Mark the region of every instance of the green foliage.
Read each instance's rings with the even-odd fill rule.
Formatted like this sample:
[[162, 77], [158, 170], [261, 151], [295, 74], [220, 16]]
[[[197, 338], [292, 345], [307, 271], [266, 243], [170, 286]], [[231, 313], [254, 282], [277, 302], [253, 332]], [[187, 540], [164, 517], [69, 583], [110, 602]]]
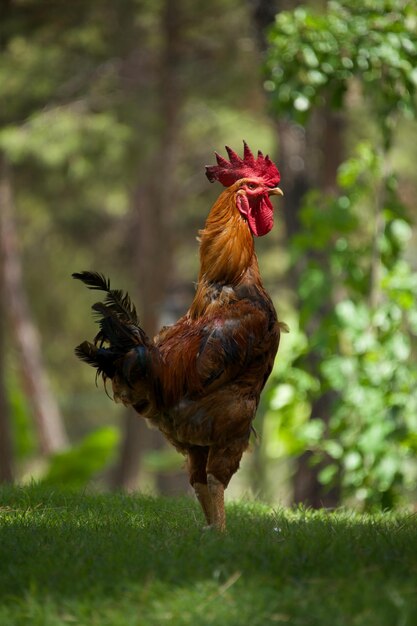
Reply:
[[303, 452], [306, 448], [316, 444], [320, 441], [323, 434], [324, 426], [320, 420], [310, 420], [311, 408], [311, 397], [319, 391], [320, 385], [319, 381], [307, 371], [298, 365], [299, 360], [308, 352], [307, 338], [297, 326], [295, 321], [290, 325], [291, 331], [280, 349], [279, 357], [275, 362], [272, 379], [265, 394], [265, 399], [268, 409], [264, 417], [263, 432], [264, 447], [267, 459], [276, 459], [281, 457], [294, 456]]
[[41, 163], [48, 170], [65, 167], [69, 181], [79, 182], [92, 177], [95, 167], [108, 168], [108, 174], [116, 167], [120, 167], [120, 161], [123, 156], [129, 134], [128, 129], [121, 124], [108, 112], [91, 112], [83, 105], [79, 104], [36, 113], [22, 125], [9, 125], [0, 131], [0, 147], [8, 156], [10, 162], [19, 163], [30, 158]]
[[[307, 196], [301, 213], [302, 233], [293, 240], [295, 263], [313, 252], [326, 251], [325, 256], [318, 256], [305, 266], [300, 275], [301, 325], [309, 330], [309, 340], [302, 339], [302, 349], [292, 346], [291, 357], [292, 365], [288, 372], [282, 365], [275, 373], [277, 384], [271, 395], [269, 420], [283, 431], [275, 433], [287, 453], [296, 454], [306, 445], [317, 452], [317, 461], [324, 453], [334, 460], [319, 476], [324, 484], [331, 484], [340, 473], [345, 496], [354, 496], [368, 506], [392, 506], [403, 489], [412, 489], [417, 476], [415, 464], [417, 429], [417, 368], [415, 356], [417, 348], [415, 304], [417, 297], [417, 272], [413, 271], [404, 255], [411, 230], [403, 206], [395, 194], [396, 184], [394, 175], [382, 176], [383, 162], [368, 145], [361, 145], [356, 155], [342, 165], [339, 172], [340, 197], [319, 197], [316, 191]], [[337, 392], [327, 429], [320, 419], [309, 421], [311, 402], [320, 389], [321, 393], [331, 390]], [[380, 210], [381, 233], [367, 227], [369, 219], [364, 207], [375, 198], [375, 191], [381, 202]], [[311, 372], [307, 355], [312, 349], [320, 361], [319, 372]], [[336, 302], [335, 308], [323, 309], [323, 302]], [[313, 328], [309, 328], [312, 319], [318, 320]]]
[[[11, 3], [2, 24], [2, 53], [0, 57], [0, 147], [12, 164], [17, 215], [27, 285], [32, 308], [42, 333], [45, 358], [72, 438], [116, 416], [116, 409], [103, 395], [92, 389], [92, 372], [71, 360], [73, 347], [85, 333], [88, 298], [69, 281], [70, 271], [88, 267], [111, 273], [116, 283], [123, 267], [123, 285], [137, 285], [131, 248], [136, 249], [131, 229], [136, 190], [155, 182], [154, 168], [166, 128], [160, 105], [161, 73], [166, 51], [163, 28], [163, 3], [132, 0], [89, 2], [74, 5], [53, 0], [47, 7], [33, 1]], [[265, 117], [257, 85], [257, 58], [244, 4], [236, 0], [205, 2], [182, 3], [178, 48], [180, 60], [175, 73], [182, 101], [175, 130], [181, 138], [172, 159], [180, 189], [172, 191], [172, 211], [167, 219], [176, 234], [174, 275], [186, 284], [196, 275], [195, 236], [215, 192], [194, 169], [206, 162], [208, 150], [225, 143], [236, 147], [243, 137], [268, 152], [273, 134]], [[366, 2], [331, 2], [325, 15], [302, 7], [291, 13], [281, 13], [272, 31], [266, 78], [275, 111], [305, 122], [313, 106], [329, 101], [340, 107], [349, 81], [359, 82], [387, 137], [394, 118], [412, 109], [415, 90], [415, 10], [411, 2]], [[326, 359], [338, 354], [340, 336], [350, 359], [357, 341], [342, 329], [343, 306], [331, 315], [331, 324], [306, 333], [309, 322], [328, 291], [328, 275], [318, 260], [304, 270], [300, 290], [304, 302], [298, 335], [292, 322], [288, 356], [282, 352], [275, 372], [280, 385], [271, 392], [271, 410], [266, 421], [268, 455], [295, 454], [309, 446], [318, 451], [325, 431], [321, 420], [309, 421], [311, 401], [329, 381], [331, 366], [319, 378], [304, 367], [307, 351], [318, 348]], [[355, 316], [362, 317], [359, 293], [369, 293], [369, 258], [373, 249], [373, 222], [369, 208], [370, 185], [362, 192], [353, 188], [379, 163], [374, 147], [364, 146], [362, 158], [349, 161], [340, 173], [342, 184], [350, 190], [333, 201], [311, 194], [303, 216], [306, 235], [296, 242], [299, 264], [312, 244], [318, 257], [331, 245], [332, 292], [346, 282], [343, 297], [355, 307]], [[383, 237], [378, 244], [386, 269], [397, 254], [398, 262], [380, 277], [386, 299], [394, 302], [401, 312], [407, 307], [406, 322], [415, 330], [417, 322], [412, 305], [412, 271], [404, 262], [403, 247], [411, 229], [392, 193], [395, 218], [387, 216]], [[85, 484], [87, 476], [100, 468], [85, 470], [88, 449], [57, 461], [56, 485], [69, 474], [73, 483]], [[27, 454], [32, 450], [31, 432], [23, 442], [27, 419], [18, 393], [12, 388], [13, 404], [18, 420], [19, 448]], [[272, 247], [270, 284], [276, 284], [276, 231], [258, 245]], [[170, 458], [149, 455], [144, 460], [149, 469], [169, 466]], [[325, 444], [339, 464], [336, 434]], [[410, 429], [404, 437], [407, 458], [415, 437]], [[353, 375], [361, 382], [365, 367], [361, 360]], [[294, 355], [291, 369], [283, 374], [280, 367]], [[402, 363], [407, 370], [413, 352]], [[282, 436], [277, 439], [277, 413]]]
[[[88, 317], [89, 299], [70, 279], [71, 272], [86, 268], [100, 269], [131, 291], [143, 316], [142, 286], [137, 275], [139, 266], [152, 267], [160, 261], [159, 247], [163, 237], [139, 251], [137, 241], [138, 213], [150, 205], [155, 225], [168, 223], [173, 240], [172, 282], [181, 292], [179, 297], [170, 292], [165, 298], [182, 313], [190, 298], [198, 262], [195, 234], [201, 226], [216, 190], [208, 184], [203, 171], [210, 152], [226, 143], [238, 147], [244, 137], [266, 152], [272, 148], [271, 133], [259, 94], [258, 69], [254, 42], [250, 37], [247, 7], [237, 0], [178, 2], [176, 23], [166, 24], [168, 2], [87, 0], [76, 6], [52, 0], [46, 4], [28, 1], [6, 4], [1, 18], [0, 65], [0, 149], [10, 164], [25, 283], [33, 316], [42, 336], [43, 356], [72, 441], [103, 424], [119, 424], [120, 410], [93, 386], [94, 373], [76, 361], [72, 350], [87, 333], [96, 331]], [[160, 202], [161, 164], [168, 159], [174, 184], [167, 181], [169, 209]], [[156, 453], [144, 459], [147, 469], [162, 471], [172, 460]], [[17, 432], [19, 449], [23, 446], [24, 414], [19, 410]], [[182, 295], [182, 284], [190, 286], [190, 295]], [[12, 388], [14, 408], [20, 398]], [[228, 20], [217, 19], [222, 12], [228, 14]], [[175, 83], [175, 91], [163, 83]]]
[[[266, 84], [274, 112], [306, 125], [313, 107], [345, 110], [347, 91], [362, 96], [374, 117], [377, 132], [372, 141], [362, 142], [338, 170], [339, 193], [329, 196], [314, 189], [306, 195], [300, 214], [300, 232], [292, 239], [293, 261], [299, 269], [300, 325], [303, 349], [294, 351], [289, 372], [275, 371], [277, 386], [270, 400], [269, 422], [276, 418], [284, 433], [284, 443], [290, 432], [292, 444], [285, 447], [287, 452], [298, 453], [308, 438], [307, 447], [316, 452], [313, 463], [325, 457], [330, 460], [318, 477], [326, 486], [340, 480], [345, 497], [355, 497], [367, 506], [391, 507], [404, 490], [412, 489], [416, 479], [415, 461], [417, 422], [416, 314], [417, 276], [407, 257], [407, 247], [412, 231], [406, 208], [400, 199], [397, 176], [389, 159], [396, 122], [402, 117], [412, 117], [416, 115], [417, 9], [414, 2], [344, 1], [328, 1], [325, 13], [304, 6], [279, 14], [269, 34], [270, 45], [266, 65]], [[315, 415], [316, 420], [309, 420], [313, 399], [328, 393], [333, 399], [332, 416]], [[305, 386], [306, 372], [310, 382]]]
[[236, 626], [246, 624], [261, 626], [283, 623], [298, 625], [342, 626], [353, 623], [359, 626], [414, 626], [417, 610], [416, 588], [417, 579], [417, 535], [415, 516], [404, 513], [377, 515], [356, 515], [351, 512], [311, 512], [303, 510], [276, 510], [254, 503], [238, 503], [227, 506], [229, 532], [224, 536], [202, 531], [203, 517], [196, 502], [188, 498], [169, 499], [118, 495], [77, 495], [33, 486], [25, 489], [2, 489], [0, 495], [0, 620], [5, 626], [84, 624], [147, 626], [159, 626], [163, 623]]
[[13, 370], [10, 367], [7, 379], [7, 387], [9, 407], [10, 407], [13, 446], [16, 457], [20, 460], [33, 456], [36, 451], [37, 445], [33, 422], [33, 418], [30, 411], [25, 394], [19, 385]]
[[69, 489], [76, 489], [85, 488], [88, 484], [109, 462], [114, 456], [119, 439], [118, 430], [112, 427], [104, 427], [96, 430], [87, 436], [77, 445], [72, 446], [69, 450], [56, 454], [50, 459], [47, 471], [42, 481], [44, 485]]
[[414, 115], [417, 83], [417, 9], [414, 1], [408, 0], [334, 0], [327, 3], [325, 14], [304, 6], [296, 8], [293, 12], [280, 12], [268, 36], [270, 44], [266, 67], [267, 77], [265, 87], [270, 93], [274, 110], [304, 123], [312, 109], [327, 102], [337, 108], [342, 107], [349, 81], [358, 78], [365, 97], [369, 98], [378, 117], [384, 120], [384, 125], [388, 135], [393, 115], [397, 113]]

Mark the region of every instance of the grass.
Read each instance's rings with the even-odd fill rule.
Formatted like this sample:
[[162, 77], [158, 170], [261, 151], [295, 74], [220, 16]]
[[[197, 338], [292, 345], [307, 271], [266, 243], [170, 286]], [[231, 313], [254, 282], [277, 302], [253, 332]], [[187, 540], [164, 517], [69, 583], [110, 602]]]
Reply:
[[332, 513], [272, 509], [256, 503], [236, 503], [228, 507], [228, 533], [224, 536], [201, 531], [202, 519], [196, 504], [189, 498], [168, 499], [139, 496], [70, 494], [33, 487], [27, 488], [3, 488], [0, 492], [0, 626], [56, 626], [60, 625], [99, 626], [147, 626], [176, 625], [262, 626], [281, 624], [317, 626], [415, 626], [417, 619], [417, 517], [409, 514], [386, 514], [363, 516], [341, 511]]

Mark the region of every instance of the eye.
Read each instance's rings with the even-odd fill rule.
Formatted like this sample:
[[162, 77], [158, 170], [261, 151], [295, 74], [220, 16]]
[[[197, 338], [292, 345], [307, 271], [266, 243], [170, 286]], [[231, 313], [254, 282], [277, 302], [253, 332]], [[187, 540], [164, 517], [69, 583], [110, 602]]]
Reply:
[[248, 183], [247, 186], [249, 189], [253, 190], [257, 188], [257, 184], [255, 183]]

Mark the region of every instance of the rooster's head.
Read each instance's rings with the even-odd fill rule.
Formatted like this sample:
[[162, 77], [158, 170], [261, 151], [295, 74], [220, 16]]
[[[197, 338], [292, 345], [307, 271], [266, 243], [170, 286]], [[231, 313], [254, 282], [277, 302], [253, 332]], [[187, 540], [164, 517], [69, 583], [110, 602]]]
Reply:
[[206, 174], [210, 182], [219, 181], [224, 187], [232, 187], [235, 192], [235, 199], [236, 207], [242, 216], [247, 222], [251, 232], [256, 236], [263, 236], [271, 230], [273, 225], [273, 207], [270, 199], [270, 195], [283, 195], [281, 189], [277, 186], [280, 180], [280, 174], [276, 166], [269, 157], [264, 155], [259, 151], [256, 159], [245, 141], [243, 158], [239, 157], [233, 150], [226, 146], [227, 151], [230, 161], [215, 153], [218, 166], [206, 166]]

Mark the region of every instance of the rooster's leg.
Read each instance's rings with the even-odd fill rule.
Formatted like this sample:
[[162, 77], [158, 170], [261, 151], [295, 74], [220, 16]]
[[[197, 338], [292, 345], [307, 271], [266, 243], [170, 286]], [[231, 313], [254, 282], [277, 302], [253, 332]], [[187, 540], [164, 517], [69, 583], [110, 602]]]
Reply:
[[203, 483], [194, 483], [193, 487], [197, 498], [200, 504], [205, 516], [208, 525], [212, 524], [211, 523], [211, 499], [208, 487], [208, 485]]
[[188, 451], [188, 469], [191, 483], [204, 514], [208, 525], [211, 525], [211, 499], [207, 484], [206, 466], [208, 457], [209, 449], [208, 447], [198, 446], [192, 446]]
[[211, 446], [209, 452], [206, 469], [207, 473], [207, 482], [211, 500], [211, 522], [210, 526], [220, 531], [225, 531], [226, 527], [225, 517], [224, 494], [225, 489], [228, 485], [230, 480], [238, 468], [242, 455], [248, 444], [248, 438], [237, 439], [226, 447]]
[[211, 503], [210, 528], [211, 527], [222, 532], [225, 531], [226, 526], [224, 500], [224, 486], [214, 475], [209, 473], [207, 476], [207, 483], [209, 495], [210, 495]]

